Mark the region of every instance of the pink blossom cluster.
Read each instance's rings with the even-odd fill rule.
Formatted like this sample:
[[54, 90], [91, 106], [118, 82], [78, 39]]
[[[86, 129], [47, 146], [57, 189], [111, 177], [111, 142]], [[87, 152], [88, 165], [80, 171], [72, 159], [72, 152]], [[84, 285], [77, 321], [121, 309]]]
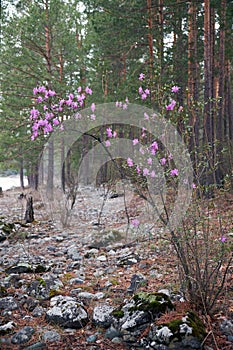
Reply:
[[[86, 87], [84, 91], [81, 86], [78, 87], [76, 95], [70, 93], [66, 99], [59, 99], [55, 91], [50, 89], [48, 89], [44, 86], [40, 86], [33, 89], [33, 94], [37, 97], [35, 103], [44, 105], [40, 108], [42, 111], [33, 107], [30, 112], [30, 118], [33, 122], [32, 129], [32, 134], [31, 139], [35, 140], [41, 133], [45, 135], [51, 133], [55, 127], [62, 123], [59, 118], [66, 111], [74, 111], [82, 108], [87, 95], [92, 95], [92, 91], [90, 87]], [[93, 121], [95, 118], [94, 112], [95, 110], [95, 105], [96, 104], [92, 103], [91, 108], [92, 113], [90, 117]], [[79, 115], [76, 116], [79, 118]]]
[[[166, 110], [171, 111], [169, 110], [173, 111], [175, 107], [177, 102], [173, 99], [171, 99], [171, 102], [167, 105], [166, 106]], [[180, 89], [180, 87], [175, 85], [171, 88], [171, 92], [174, 93], [178, 93]], [[183, 110], [183, 106], [179, 106], [178, 112], [181, 112]]]
[[117, 108], [123, 108], [121, 109], [126, 110], [128, 107], [129, 101], [127, 96], [124, 102], [120, 101], [116, 101], [115, 105], [116, 105]]

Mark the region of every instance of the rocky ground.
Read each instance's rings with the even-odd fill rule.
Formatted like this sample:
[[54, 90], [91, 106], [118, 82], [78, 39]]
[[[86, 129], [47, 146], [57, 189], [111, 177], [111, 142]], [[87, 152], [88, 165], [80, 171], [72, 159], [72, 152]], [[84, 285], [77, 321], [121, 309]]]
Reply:
[[[233, 349], [233, 291], [231, 286], [232, 272], [227, 281], [228, 295], [224, 312], [218, 313], [211, 321], [192, 312], [192, 308], [180, 292], [177, 262], [169, 241], [163, 239], [163, 232], [160, 227], [154, 225], [153, 219], [140, 198], [132, 193], [127, 195], [127, 212], [129, 219], [140, 218], [140, 228], [130, 227], [127, 232], [127, 217], [125, 213], [123, 197], [109, 194], [103, 208], [103, 192], [86, 187], [79, 191], [75, 206], [73, 220], [70, 226], [63, 228], [52, 221], [54, 208], [46, 209], [38, 193], [23, 192], [33, 196], [35, 221], [30, 224], [24, 224], [25, 198], [19, 189], [4, 191], [0, 199], [0, 272], [1, 276], [0, 289], [0, 349], [62, 349], [66, 350], [77, 349], [99, 350], [124, 349], [158, 349], [162, 350], [175, 349], [187, 349], [226, 350]], [[231, 211], [233, 202], [232, 197], [227, 197], [227, 211]]]

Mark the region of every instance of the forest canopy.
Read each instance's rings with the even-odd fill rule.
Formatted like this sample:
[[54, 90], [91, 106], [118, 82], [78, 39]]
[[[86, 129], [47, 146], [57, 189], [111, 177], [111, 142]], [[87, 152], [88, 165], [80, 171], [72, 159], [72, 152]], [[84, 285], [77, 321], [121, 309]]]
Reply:
[[[63, 96], [83, 85], [92, 87], [95, 103], [113, 102], [127, 98], [131, 101], [148, 105], [167, 118], [177, 127], [190, 152], [196, 177], [202, 185], [222, 185], [225, 180], [232, 181], [233, 158], [232, 153], [233, 131], [232, 77], [233, 49], [232, 43], [233, 31], [233, 1], [227, 0], [186, 1], [182, 0], [89, 0], [77, 1], [43, 0], [11, 1], [4, 0], [2, 4], [1, 62], [1, 95], [0, 168], [11, 168], [25, 170], [32, 180], [31, 185], [36, 186], [35, 174], [38, 175], [38, 160], [45, 140], [41, 138], [33, 143], [31, 137], [30, 111], [34, 104], [33, 87], [45, 85]], [[138, 98], [138, 78], [141, 73], [145, 74], [147, 83], [150, 89], [150, 97], [145, 103]], [[181, 109], [169, 111], [165, 108], [169, 103], [171, 86], [179, 86], [178, 102]]]

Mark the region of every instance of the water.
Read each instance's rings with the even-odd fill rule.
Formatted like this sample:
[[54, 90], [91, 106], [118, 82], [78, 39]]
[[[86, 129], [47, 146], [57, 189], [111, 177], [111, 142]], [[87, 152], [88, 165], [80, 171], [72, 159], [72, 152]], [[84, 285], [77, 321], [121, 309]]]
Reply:
[[[20, 176], [18, 175], [12, 175], [10, 176], [1, 177], [0, 175], [0, 188], [1, 186], [3, 191], [10, 189], [14, 187], [20, 187]], [[28, 182], [27, 183], [27, 178], [24, 178], [24, 185], [27, 186]]]

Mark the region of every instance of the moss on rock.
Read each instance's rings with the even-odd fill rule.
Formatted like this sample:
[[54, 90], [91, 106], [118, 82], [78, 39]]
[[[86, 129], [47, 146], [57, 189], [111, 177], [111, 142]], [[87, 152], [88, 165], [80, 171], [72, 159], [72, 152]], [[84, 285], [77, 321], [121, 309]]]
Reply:
[[157, 316], [163, 313], [167, 310], [171, 310], [174, 309], [173, 303], [171, 301], [168, 295], [167, 295], [163, 293], [154, 292], [156, 293], [138, 292], [133, 297], [134, 303], [135, 301], [135, 306], [131, 307], [129, 311], [137, 311], [137, 310], [151, 313], [153, 316]]

